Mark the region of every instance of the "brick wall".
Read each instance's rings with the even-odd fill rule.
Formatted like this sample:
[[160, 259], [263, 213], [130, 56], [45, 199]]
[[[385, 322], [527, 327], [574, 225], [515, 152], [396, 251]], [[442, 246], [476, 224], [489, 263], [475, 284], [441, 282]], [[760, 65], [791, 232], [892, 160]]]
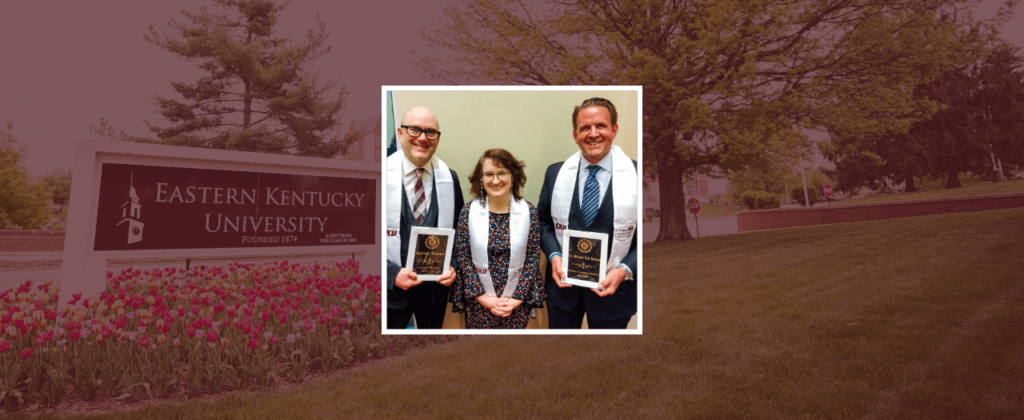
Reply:
[[874, 203], [806, 208], [796, 208], [743, 211], [737, 213], [737, 223], [739, 232], [758, 230], [877, 220], [937, 214], [982, 211], [986, 210], [1024, 207], [1024, 193], [1006, 193], [961, 197], [902, 201], [896, 202]]
[[0, 230], [0, 252], [34, 252], [57, 251], [63, 251], [65, 235], [64, 231], [21, 230]]

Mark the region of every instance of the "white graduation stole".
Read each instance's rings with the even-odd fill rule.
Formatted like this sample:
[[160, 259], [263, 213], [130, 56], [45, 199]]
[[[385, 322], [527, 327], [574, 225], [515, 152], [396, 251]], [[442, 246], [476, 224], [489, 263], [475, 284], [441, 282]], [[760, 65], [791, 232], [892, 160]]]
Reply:
[[[637, 174], [630, 158], [624, 154], [619, 146], [612, 145], [610, 152], [612, 159], [612, 190], [614, 209], [613, 233], [610, 237], [611, 251], [606, 271], [616, 268], [629, 251], [636, 228], [638, 199], [637, 190]], [[551, 210], [556, 233], [556, 238], [561, 249], [564, 233], [567, 228], [573, 193], [578, 183], [578, 172], [581, 160], [581, 152], [577, 151], [564, 162], [556, 178], [552, 193]]]
[[[387, 193], [386, 236], [387, 260], [399, 266], [404, 266], [400, 259], [400, 227], [402, 195], [404, 187], [403, 179], [404, 175], [403, 170], [404, 162], [408, 161], [400, 149], [387, 158], [387, 166], [386, 181]], [[450, 170], [444, 162], [434, 156], [430, 162], [433, 168], [434, 185], [438, 201], [438, 227], [452, 229], [454, 225], [454, 185]]]
[[[508, 279], [502, 293], [501, 297], [511, 297], [520, 281], [525, 259], [529, 237], [530, 221], [529, 207], [525, 200], [516, 200], [513, 195], [510, 199], [510, 255]], [[487, 295], [497, 297], [489, 269], [487, 246], [489, 237], [489, 208], [486, 202], [481, 205], [480, 200], [474, 199], [471, 204], [468, 222], [472, 261], [480, 281]]]

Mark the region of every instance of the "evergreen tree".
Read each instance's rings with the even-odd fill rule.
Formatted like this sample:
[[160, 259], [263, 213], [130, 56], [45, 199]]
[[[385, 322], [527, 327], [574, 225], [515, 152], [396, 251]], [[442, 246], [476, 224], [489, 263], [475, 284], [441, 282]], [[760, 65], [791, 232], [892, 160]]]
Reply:
[[218, 12], [200, 6], [198, 12], [182, 11], [185, 20], [170, 20], [171, 33], [159, 32], [151, 25], [146, 40], [184, 59], [197, 63], [197, 67], [209, 74], [192, 83], [172, 82], [171, 86], [183, 99], [175, 99], [156, 96], [155, 101], [159, 111], [171, 125], [163, 127], [145, 122], [159, 140], [130, 136], [114, 130], [104, 119], [91, 132], [109, 138], [185, 146], [326, 157], [332, 157], [343, 152], [361, 133], [346, 136], [338, 129], [340, 112], [344, 106], [345, 89], [341, 87], [333, 94], [338, 81], [319, 83], [318, 73], [311, 71], [313, 61], [331, 50], [326, 44], [329, 33], [318, 17], [318, 27], [308, 31], [302, 43], [293, 43], [289, 38], [280, 36], [274, 30], [284, 6], [268, 0], [212, 0]]

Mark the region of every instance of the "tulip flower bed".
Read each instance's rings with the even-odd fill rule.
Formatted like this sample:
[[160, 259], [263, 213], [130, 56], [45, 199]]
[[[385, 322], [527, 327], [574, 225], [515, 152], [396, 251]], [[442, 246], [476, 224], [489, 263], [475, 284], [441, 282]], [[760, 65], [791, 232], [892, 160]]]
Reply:
[[77, 295], [58, 311], [58, 285], [26, 283], [0, 293], [0, 406], [7, 412], [35, 401], [49, 408], [70, 395], [83, 401], [166, 397], [183, 388], [189, 399], [202, 392], [218, 394], [227, 386], [233, 389], [266, 388], [279, 381], [300, 383], [310, 369], [328, 373], [370, 357], [383, 358], [394, 344], [401, 353], [409, 341], [380, 335], [380, 277], [359, 275], [356, 262], [291, 264], [282, 262], [248, 264], [234, 263], [219, 267], [196, 267], [186, 271], [173, 268], [129, 269], [107, 273], [107, 290], [86, 299]]

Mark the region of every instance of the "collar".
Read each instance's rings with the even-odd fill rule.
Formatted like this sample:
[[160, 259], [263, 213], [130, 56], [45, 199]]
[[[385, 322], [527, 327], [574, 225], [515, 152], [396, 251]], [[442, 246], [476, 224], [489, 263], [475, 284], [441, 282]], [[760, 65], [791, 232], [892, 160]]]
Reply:
[[[410, 161], [406, 158], [407, 159], [403, 159], [403, 175], [409, 175], [414, 172], [417, 167]], [[423, 168], [428, 176], [432, 176], [433, 172], [433, 164], [426, 164]]]
[[586, 171], [592, 165], [596, 165], [609, 172], [610, 174], [612, 171], [612, 152], [610, 151], [604, 158], [597, 163], [596, 164], [592, 164], [588, 161], [581, 155], [580, 158], [580, 172]]

